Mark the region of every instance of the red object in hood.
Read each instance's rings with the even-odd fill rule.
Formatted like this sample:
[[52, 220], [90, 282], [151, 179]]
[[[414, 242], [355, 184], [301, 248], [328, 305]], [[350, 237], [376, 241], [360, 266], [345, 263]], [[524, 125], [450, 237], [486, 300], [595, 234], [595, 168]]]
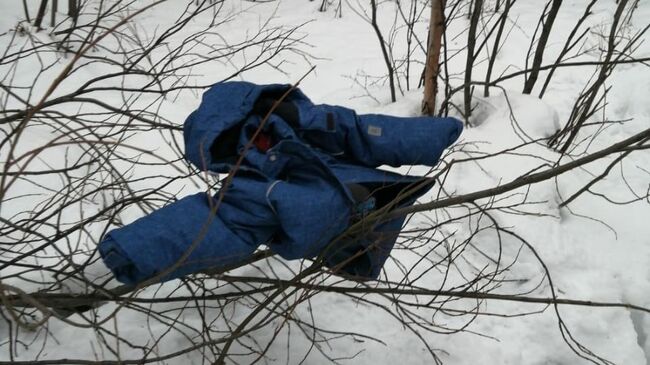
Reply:
[[262, 152], [266, 153], [272, 146], [272, 141], [271, 136], [262, 132], [260, 132], [254, 141], [254, 145]]

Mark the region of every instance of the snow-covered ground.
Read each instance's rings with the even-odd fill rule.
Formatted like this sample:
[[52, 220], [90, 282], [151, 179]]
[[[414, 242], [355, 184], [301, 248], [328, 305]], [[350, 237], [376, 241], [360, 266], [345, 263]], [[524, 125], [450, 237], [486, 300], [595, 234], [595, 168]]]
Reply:
[[[527, 193], [526, 215], [501, 210], [490, 213], [499, 224], [527, 240], [547, 266], [559, 298], [627, 303], [650, 307], [650, 205], [647, 198], [628, 204], [615, 204], [597, 195], [585, 194], [562, 209], [559, 204], [608, 167], [615, 155], [532, 186], [496, 204], [504, 206]], [[565, 344], [552, 306], [500, 301], [482, 301], [478, 307], [483, 314], [474, 319], [434, 313], [445, 327], [458, 328], [473, 320], [463, 332], [452, 334], [424, 332], [421, 340], [392, 317], [390, 301], [384, 309], [332, 293], [321, 293], [296, 309], [297, 315], [312, 316], [315, 323], [329, 330], [366, 334], [382, 341], [346, 337], [321, 344], [340, 363], [369, 364], [416, 364], [432, 362], [423, 342], [428, 344], [445, 364], [572, 364], [584, 362]], [[358, 111], [406, 116], [418, 115], [422, 93], [421, 89], [398, 93], [398, 101], [391, 104], [387, 85], [364, 84], [364, 76], [384, 76], [385, 67], [374, 29], [357, 14], [368, 5], [344, 1], [342, 18], [334, 15], [335, 3], [325, 12], [319, 12], [320, 1], [284, 0], [256, 3], [238, 0], [226, 0], [222, 12], [237, 15], [217, 28], [219, 35], [232, 44], [255, 32], [265, 23], [288, 26], [306, 23], [297, 32], [304, 42], [296, 46], [310, 56], [288, 53], [281, 56], [283, 73], [271, 67], [256, 68], [238, 78], [259, 83], [294, 83], [315, 65], [299, 87], [316, 102], [342, 105]], [[523, 78], [508, 79], [486, 99], [477, 87], [476, 127], [465, 129], [458, 146], [444, 159], [448, 161], [502, 151], [532, 139], [547, 137], [566, 121], [577, 95], [593, 72], [594, 67], [571, 67], [558, 70], [543, 100], [522, 94]], [[617, 364], [650, 365], [650, 314], [618, 308], [559, 306], [560, 314], [576, 339], [596, 353]], [[620, 65], [606, 85], [611, 86], [607, 108], [594, 120], [632, 120], [605, 128], [587, 149], [594, 152], [650, 127], [650, 71], [645, 64]], [[452, 167], [444, 188], [447, 193], [468, 193], [506, 183], [540, 166], [557, 161], [560, 155], [541, 144], [531, 143], [510, 153]], [[116, 359], [99, 344], [103, 341], [93, 330], [74, 328], [56, 319], [49, 320], [50, 339], [43, 344], [41, 336], [29, 347], [17, 346], [17, 361], [56, 359]], [[541, 266], [531, 251], [510, 237], [502, 237], [503, 260], [516, 261], [495, 293], [522, 293], [530, 290], [533, 297], [551, 296]], [[527, 48], [544, 5], [543, 1], [519, 0], [513, 11], [509, 38], [498, 58], [495, 74], [524, 67]], [[591, 189], [617, 202], [635, 199], [628, 187], [645, 195], [650, 183], [650, 152], [643, 150], [631, 153], [621, 166]], [[168, 329], [161, 322], [149, 323], [143, 313], [125, 310], [104, 326], [139, 345], [150, 344]], [[266, 363], [300, 363], [311, 343], [294, 327], [290, 337], [285, 329], [269, 350]], [[572, 0], [564, 2], [548, 47], [547, 60], [553, 60], [583, 10], [587, 0]], [[164, 102], [158, 113], [179, 126], [199, 103], [200, 93], [185, 92]], [[182, 3], [174, 1], [148, 12], [136, 21], [144, 38], [159, 26], [172, 24]], [[231, 64], [198, 66], [192, 82], [205, 85], [228, 77], [244, 58], [237, 56]], [[450, 245], [461, 242], [476, 225], [488, 224], [487, 217], [470, 217], [443, 228], [441, 234], [453, 234]], [[10, 30], [22, 19], [22, 3], [4, 0], [0, 14], [0, 33]], [[398, 282], [403, 276], [398, 264], [416, 265], [417, 258], [406, 250], [396, 249], [386, 267], [386, 276]], [[615, 1], [598, 1], [588, 22], [595, 29], [609, 29]], [[141, 133], [130, 142], [173, 157], [174, 149], [156, 133]], [[190, 346], [192, 340], [172, 331], [155, 346], [155, 354], [164, 355]], [[440, 218], [440, 212], [417, 213], [405, 229], [427, 228]], [[472, 242], [488, 254], [497, 252], [496, 233], [489, 231]], [[169, 316], [201, 330], [201, 319], [195, 311], [170, 312]], [[394, 17], [394, 4], [383, 3], [378, 16], [383, 29], [388, 32]], [[62, 85], [60, 93], [105, 70], [89, 68]], [[641, 2], [632, 24], [637, 30], [648, 25], [650, 6]], [[8, 360], [9, 325], [0, 321], [0, 360]], [[195, 351], [171, 360], [167, 363], [203, 363], [205, 354]], [[439, 290], [441, 276], [431, 272], [418, 281], [418, 285]], [[173, 282], [145, 290], [143, 297], [168, 294], [177, 287]], [[167, 188], [180, 196], [196, 192], [196, 185], [180, 182]], [[459, 75], [464, 68], [465, 57], [461, 52], [449, 63], [450, 75]], [[468, 21], [464, 18], [452, 22], [447, 34], [464, 34]], [[143, 352], [121, 345], [121, 359], [140, 359]], [[331, 363], [317, 351], [311, 351], [303, 364]], [[34, 133], [19, 148], [27, 149], [50, 137]], [[2, 217], [10, 217], [28, 202], [3, 205]], [[477, 250], [467, 250], [466, 263], [480, 265], [483, 259]], [[450, 37], [450, 50], [464, 48], [466, 36]], [[254, 332], [254, 339], [264, 344], [273, 334], [272, 329]], [[143, 213], [134, 208], [120, 217], [128, 223]], [[100, 319], [117, 308], [110, 303], [97, 310]], [[400, 169], [411, 174], [425, 173], [429, 170], [419, 166]], [[477, 301], [468, 299], [449, 308], [471, 308]], [[415, 26], [420, 38], [426, 40], [426, 21]], [[227, 308], [233, 318], [246, 314], [246, 308]], [[642, 44], [636, 55], [650, 57], [650, 45]], [[219, 310], [206, 308], [206, 316], [218, 322]], [[173, 168], [155, 167], [159, 174], [178, 175]], [[19, 332], [19, 339], [29, 343], [35, 334]], [[484, 75], [485, 62], [475, 66], [475, 75]], [[417, 84], [420, 68], [414, 67], [411, 85]], [[21, 288], [27, 292], [39, 289], [22, 281]], [[13, 81], [29, 80], [29, 69]], [[255, 358], [242, 356], [234, 360], [245, 364]], [[454, 87], [463, 82], [459, 76], [452, 76]], [[422, 203], [436, 199], [433, 193], [422, 198]], [[462, 208], [453, 208], [447, 213], [462, 215]], [[34, 99], [46, 90], [38, 84]], [[244, 269], [241, 273], [255, 275], [255, 269]], [[169, 307], [164, 304], [153, 307], [160, 312]], [[396, 38], [398, 52], [404, 41]], [[202, 25], [189, 25], [187, 32]], [[510, 315], [541, 311], [525, 316]], [[16, 189], [15, 195], [30, 193]], [[444, 288], [452, 288], [453, 277]], [[596, 35], [590, 40], [598, 47]], [[155, 175], [151, 170], [137, 173]], [[47, 37], [45, 30], [37, 36]]]

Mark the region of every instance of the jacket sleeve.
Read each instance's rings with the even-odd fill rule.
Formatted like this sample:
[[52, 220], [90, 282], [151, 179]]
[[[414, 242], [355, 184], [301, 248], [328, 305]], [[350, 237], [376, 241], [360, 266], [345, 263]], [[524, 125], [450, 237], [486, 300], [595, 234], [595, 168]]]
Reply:
[[370, 166], [385, 164], [393, 166], [408, 165], [419, 165], [436, 166], [444, 150], [455, 142], [462, 132], [462, 123], [454, 118], [414, 117], [408, 118], [369, 114], [359, 116], [356, 121], [356, 129], [347, 138], [351, 154], [359, 161]]
[[165, 281], [201, 271], [208, 268], [223, 267], [241, 262], [252, 254], [259, 245], [267, 241], [278, 227], [277, 219], [267, 203], [265, 195], [266, 182], [235, 178], [231, 186], [215, 214], [211, 209], [218, 199], [203, 193], [188, 196], [168, 205], [125, 226], [111, 231], [107, 235], [99, 245], [99, 252], [104, 262], [119, 281], [129, 285], [133, 285], [165, 272], [159, 281]]
[[444, 150], [456, 141], [463, 129], [462, 123], [455, 118], [411, 117], [398, 117], [375, 114], [357, 115], [353, 110], [338, 106], [322, 105], [299, 105], [300, 123], [298, 134], [307, 142], [335, 156], [341, 156], [363, 165], [373, 167], [385, 164], [393, 166], [422, 164], [435, 167]]

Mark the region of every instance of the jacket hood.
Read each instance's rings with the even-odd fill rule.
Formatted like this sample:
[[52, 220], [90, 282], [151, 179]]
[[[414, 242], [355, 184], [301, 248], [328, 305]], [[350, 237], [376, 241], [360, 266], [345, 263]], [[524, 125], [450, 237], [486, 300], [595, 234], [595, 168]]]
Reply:
[[[290, 84], [279, 84], [257, 85], [250, 82], [219, 82], [204, 93], [200, 106], [188, 116], [184, 124], [185, 157], [201, 170], [209, 170], [219, 172], [228, 172], [231, 165], [228, 161], [215, 160], [211, 153], [212, 144], [221, 136], [245, 121], [249, 117], [258, 98], [263, 94], [267, 94], [280, 96], [290, 88]], [[296, 101], [313, 104], [299, 89], [295, 89], [287, 96], [286, 101]], [[237, 134], [235, 141], [239, 139]]]

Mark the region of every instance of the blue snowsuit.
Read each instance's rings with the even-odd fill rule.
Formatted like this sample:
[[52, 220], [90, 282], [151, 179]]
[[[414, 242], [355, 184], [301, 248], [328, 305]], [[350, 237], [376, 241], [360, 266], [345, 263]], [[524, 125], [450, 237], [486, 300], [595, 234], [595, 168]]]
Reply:
[[[276, 100], [291, 86], [278, 84], [260, 85], [244, 82], [225, 82], [214, 85], [205, 93], [201, 104], [184, 123], [185, 157], [199, 169], [220, 173], [230, 172], [239, 156], [244, 154], [243, 161], [219, 203], [219, 192], [214, 196], [200, 193], [180, 199], [128, 225], [109, 232], [99, 246], [101, 256], [118, 280], [127, 284], [135, 284], [173, 267], [161, 280], [169, 280], [210, 268], [232, 265], [247, 258], [263, 243], [285, 259], [313, 258], [322, 253], [324, 264], [338, 272], [364, 279], [373, 279], [377, 277], [395, 242], [405, 217], [378, 222], [363, 234], [329, 243], [365, 214], [387, 205], [421, 178], [375, 169], [381, 165], [436, 165], [443, 151], [457, 139], [463, 126], [457, 119], [423, 117], [407, 118], [378, 115], [357, 115], [353, 110], [338, 106], [315, 105], [298, 89], [291, 91], [282, 104], [291, 108], [291, 113], [272, 113], [259, 133], [266, 137], [267, 147], [256, 145], [244, 152], [267, 112], [256, 112], [261, 100]], [[396, 207], [408, 206], [429, 189], [429, 184], [397, 202]]]

